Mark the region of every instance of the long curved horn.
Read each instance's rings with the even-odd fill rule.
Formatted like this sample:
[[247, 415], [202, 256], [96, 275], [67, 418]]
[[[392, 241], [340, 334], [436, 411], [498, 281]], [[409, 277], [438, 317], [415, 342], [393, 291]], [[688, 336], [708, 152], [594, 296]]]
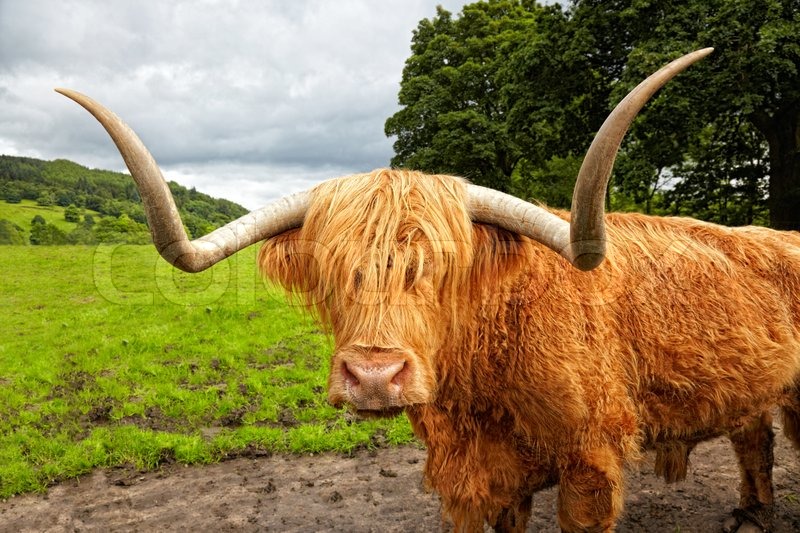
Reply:
[[468, 191], [470, 212], [473, 220], [494, 224], [527, 236], [549, 247], [567, 259], [576, 267], [582, 270], [590, 270], [598, 266], [605, 256], [606, 243], [604, 217], [605, 196], [614, 161], [626, 131], [637, 114], [654, 93], [676, 75], [695, 62], [711, 53], [714, 48], [705, 48], [686, 55], [666, 65], [643, 81], [622, 100], [607, 118], [596, 135], [585, 157], [578, 175], [572, 199], [571, 223], [566, 222], [546, 210], [505, 194], [476, 186], [470, 186]]
[[301, 226], [310, 201], [310, 193], [305, 191], [282, 198], [258, 210], [251, 212], [203, 237], [189, 241], [170, 191], [155, 160], [139, 138], [117, 115], [89, 97], [68, 89], [55, 90], [80, 104], [98, 120], [114, 141], [137, 185], [155, 246], [164, 259], [176, 267], [187, 272], [200, 272], [246, 247], [295, 227]]

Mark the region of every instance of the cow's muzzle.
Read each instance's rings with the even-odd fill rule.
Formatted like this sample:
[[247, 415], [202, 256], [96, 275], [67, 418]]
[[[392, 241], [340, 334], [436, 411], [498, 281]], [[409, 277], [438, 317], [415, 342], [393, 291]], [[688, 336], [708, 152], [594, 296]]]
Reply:
[[395, 415], [404, 407], [410, 404], [407, 391], [414, 378], [413, 365], [411, 358], [401, 351], [395, 350], [357, 347], [341, 351], [334, 356], [329, 389], [329, 400], [335, 405], [345, 404], [364, 414], [383, 415]]

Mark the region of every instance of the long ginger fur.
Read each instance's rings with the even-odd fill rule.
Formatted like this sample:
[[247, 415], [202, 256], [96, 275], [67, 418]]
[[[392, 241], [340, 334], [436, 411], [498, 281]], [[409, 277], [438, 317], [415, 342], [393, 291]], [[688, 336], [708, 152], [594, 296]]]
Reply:
[[[800, 348], [800, 235], [760, 228], [726, 228], [689, 219], [623, 214], [607, 215], [608, 258], [593, 272], [580, 272], [543, 245], [499, 228], [470, 222], [462, 180], [407, 171], [381, 170], [319, 185], [303, 226], [265, 242], [260, 254], [260, 269], [310, 308], [334, 336], [337, 350], [350, 344], [399, 347], [415, 355], [419, 369], [406, 411], [417, 434], [427, 445], [426, 483], [441, 495], [445, 517], [459, 531], [482, 530], [484, 521], [501, 529], [524, 531], [533, 491], [559, 483], [559, 522], [565, 530], [612, 530], [622, 508], [623, 466], [639, 459], [643, 448], [685, 442], [680, 452], [665, 452], [666, 479], [685, 476], [687, 449], [706, 437], [745, 431], [775, 405], [783, 405], [791, 439], [800, 442], [800, 398], [797, 387]], [[742, 492], [743, 505], [756, 496]]]

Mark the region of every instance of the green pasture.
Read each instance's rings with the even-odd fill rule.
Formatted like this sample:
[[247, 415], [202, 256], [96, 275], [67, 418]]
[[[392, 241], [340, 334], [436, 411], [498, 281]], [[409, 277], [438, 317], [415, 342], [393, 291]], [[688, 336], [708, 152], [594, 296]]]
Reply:
[[[73, 222], [67, 222], [64, 217], [65, 208], [58, 206], [39, 206], [35, 201], [29, 200], [23, 200], [19, 203], [15, 204], [11, 204], [4, 202], [0, 202], [0, 219], [6, 219], [28, 231], [30, 231], [32, 219], [37, 215], [42, 216], [46, 222], [54, 225], [66, 233], [75, 229], [78, 224]], [[98, 213], [90, 210], [84, 210], [86, 214], [91, 214], [98, 220], [103, 216]]]
[[331, 344], [307, 315], [288, 304], [280, 290], [265, 286], [256, 272], [254, 246], [198, 276], [180, 273], [158, 258], [152, 246], [2, 246], [0, 254], [0, 497], [40, 490], [57, 481], [80, 475], [96, 467], [126, 464], [149, 470], [165, 462], [206, 463], [254, 450], [301, 453], [331, 451], [348, 453], [360, 447], [411, 442], [413, 438], [406, 419], [359, 422], [326, 404], [326, 384]]

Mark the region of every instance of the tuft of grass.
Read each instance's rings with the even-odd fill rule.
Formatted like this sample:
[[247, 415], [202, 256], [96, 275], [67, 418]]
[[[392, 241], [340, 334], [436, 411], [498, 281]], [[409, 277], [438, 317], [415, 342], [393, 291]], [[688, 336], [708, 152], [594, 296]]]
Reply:
[[119, 245], [95, 247], [60, 246], [56, 247], [4, 246], [0, 259], [0, 317], [0, 498], [31, 491], [40, 491], [55, 482], [83, 474], [94, 468], [121, 464], [147, 470], [169, 462], [209, 463], [242, 453], [267, 452], [317, 453], [327, 451], [350, 453], [360, 448], [413, 442], [413, 435], [406, 419], [353, 422], [325, 402], [331, 342], [304, 312], [288, 304], [281, 293], [264, 285], [255, 270], [255, 249], [246, 250], [200, 275], [182, 274], [163, 262], [150, 246]]

